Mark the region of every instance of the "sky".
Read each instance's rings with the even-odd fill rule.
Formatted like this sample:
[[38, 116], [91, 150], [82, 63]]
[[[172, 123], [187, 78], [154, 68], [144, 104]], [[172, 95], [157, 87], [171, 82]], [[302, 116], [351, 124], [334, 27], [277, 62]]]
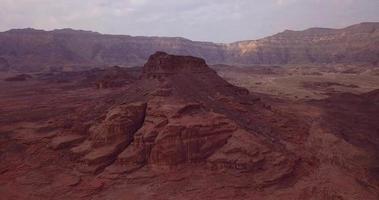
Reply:
[[243, 40], [258, 39], [286, 30], [301, 30], [313, 27], [340, 28], [362, 22], [379, 22], [379, 0], [0, 0], [0, 32], [15, 28], [32, 28], [48, 30], [67, 28], [96, 31], [101, 33], [114, 34], [121, 34], [137, 36], [159, 36], [184, 37], [192, 40], [201, 41], [221, 42], [225, 43]]

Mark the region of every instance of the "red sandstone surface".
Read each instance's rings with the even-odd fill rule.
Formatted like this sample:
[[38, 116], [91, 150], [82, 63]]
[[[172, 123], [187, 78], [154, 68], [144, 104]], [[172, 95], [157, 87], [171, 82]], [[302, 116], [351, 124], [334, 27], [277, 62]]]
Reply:
[[[55, 82], [62, 74], [44, 75], [19, 82], [2, 82], [0, 86], [0, 194], [2, 199], [286, 199], [362, 199], [375, 200], [379, 198], [378, 121], [379, 117], [378, 90], [363, 95], [339, 94], [324, 100], [302, 102], [297, 104], [264, 96], [230, 84], [218, 76], [216, 72], [209, 68], [204, 60], [196, 57], [170, 55], [163, 52], [157, 52], [151, 56], [141, 71], [129, 69], [114, 68], [109, 70], [65, 74], [65, 80]], [[99, 87], [99, 82], [112, 82], [104, 87]]]

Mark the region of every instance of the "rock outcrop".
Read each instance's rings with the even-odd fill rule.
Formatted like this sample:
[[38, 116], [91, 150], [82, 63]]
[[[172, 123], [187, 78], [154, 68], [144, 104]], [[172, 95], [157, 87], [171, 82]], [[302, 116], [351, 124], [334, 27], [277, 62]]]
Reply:
[[[80, 170], [86, 172], [95, 173], [112, 163], [120, 152], [124, 150], [124, 148], [130, 144], [133, 139], [135, 133], [143, 124], [145, 117], [146, 103], [132, 103], [134, 104], [122, 105], [118, 105], [110, 109], [106, 114], [103, 120], [95, 124], [89, 128], [89, 137], [82, 143], [74, 147], [70, 150], [74, 157], [80, 159], [81, 163]], [[52, 142], [54, 145], [54, 138]]]
[[[51, 146], [55, 149], [69, 148], [73, 159], [78, 161], [78, 170], [87, 173], [99, 173], [104, 170], [110, 173], [117, 171], [130, 173], [142, 167], [148, 166], [157, 169], [163, 169], [172, 168], [183, 165], [194, 164], [215, 170], [220, 169], [241, 171], [259, 174], [261, 183], [279, 181], [294, 171], [297, 158], [282, 148], [273, 149], [266, 138], [258, 132], [249, 129], [250, 123], [247, 116], [253, 113], [257, 114], [271, 111], [267, 110], [260, 100], [250, 94], [245, 89], [233, 86], [222, 79], [211, 69], [207, 65], [203, 59], [187, 56], [175, 56], [160, 51], [151, 56], [145, 65], [140, 79], [134, 85], [138, 91], [142, 91], [139, 102], [132, 101], [114, 105], [88, 129], [88, 135], [84, 141], [80, 136], [64, 135], [53, 138]], [[241, 115], [241, 120], [233, 117], [237, 115]], [[268, 174], [276, 174], [276, 176], [268, 178]]]
[[[128, 160], [124, 157], [140, 157], [147, 163], [157, 166], [174, 166], [185, 163], [205, 162], [206, 159], [225, 144], [228, 139], [237, 128], [235, 124], [222, 115], [204, 110], [193, 109], [187, 113], [181, 113], [180, 111], [189, 105], [183, 104], [172, 104], [168, 105], [163, 102], [153, 102], [152, 106], [148, 108], [147, 118], [143, 127], [136, 133], [133, 148], [137, 154], [133, 154], [127, 151], [121, 156], [120, 160]], [[142, 160], [136, 162], [131, 164], [137, 164]], [[144, 153], [140, 155], [138, 153]]]
[[[108, 72], [100, 70], [70, 74], [76, 81], [86, 77], [91, 80], [86, 88], [71, 89], [72, 83], [57, 83], [55, 87], [46, 87], [46, 82], [39, 81], [43, 87], [37, 88], [39, 80], [34, 79], [32, 84], [15, 84], [19, 87], [27, 85], [29, 90], [17, 90], [15, 102], [3, 93], [0, 99], [4, 112], [0, 112], [0, 189], [2, 197], [6, 199], [159, 199], [309, 199], [361, 199], [376, 200], [378, 196], [378, 125], [377, 121], [379, 92], [375, 91], [361, 95], [353, 94], [339, 94], [327, 99], [293, 104], [254, 93], [232, 85], [221, 78], [199, 58], [188, 56], [177, 56], [159, 52], [150, 57], [143, 70], [123, 87], [106, 90], [95, 90], [92, 82]], [[25, 108], [19, 105], [34, 105]], [[30, 95], [25, 98], [25, 91]], [[10, 85], [14, 83], [3, 82]]]
[[204, 59], [194, 57], [190, 56], [180, 56], [170, 55], [164, 52], [157, 52], [151, 56], [148, 61], [144, 66], [143, 71], [144, 75], [159, 75], [183, 73], [199, 73], [212, 71], [207, 65]]
[[95, 144], [103, 145], [114, 142], [118, 140], [125, 140], [128, 144], [133, 136], [133, 134], [142, 126], [145, 117], [146, 103], [132, 103], [134, 104], [120, 105], [115, 107], [108, 111], [106, 115], [104, 120], [99, 124], [90, 127], [89, 131], [91, 135], [90, 139], [95, 142]]

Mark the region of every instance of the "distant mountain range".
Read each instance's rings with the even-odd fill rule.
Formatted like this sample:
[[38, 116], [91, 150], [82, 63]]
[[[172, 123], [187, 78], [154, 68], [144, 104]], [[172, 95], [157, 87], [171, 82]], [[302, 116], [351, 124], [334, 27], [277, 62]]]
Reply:
[[322, 63], [346, 63], [350, 64], [361, 63], [379, 65], [379, 23], [372, 22], [359, 24], [340, 29], [313, 28], [302, 31], [293, 31], [287, 30], [272, 36], [257, 40], [243, 41], [226, 44], [193, 41], [178, 37], [150, 37], [100, 34], [95, 32], [66, 29], [47, 31], [31, 29], [15, 29], [0, 33], [0, 70], [38, 71], [59, 68], [74, 68], [117, 65], [124, 66], [131, 66], [143, 64], [151, 54], [157, 51], [164, 51], [172, 54], [189, 55], [204, 58], [209, 64], [232, 64], [243, 65], [266, 64], [272, 65]]

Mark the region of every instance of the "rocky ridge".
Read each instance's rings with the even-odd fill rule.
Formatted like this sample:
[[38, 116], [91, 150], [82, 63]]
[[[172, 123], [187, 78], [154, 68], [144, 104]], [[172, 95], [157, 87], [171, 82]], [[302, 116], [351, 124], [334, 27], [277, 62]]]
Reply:
[[30, 71], [41, 71], [54, 69], [67, 70], [76, 70], [91, 67], [119, 65], [124, 66], [142, 65], [154, 51], [164, 51], [172, 54], [185, 55], [190, 55], [203, 58], [210, 64], [234, 64], [243, 65], [266, 64], [305, 64], [340, 63], [351, 64], [362, 63], [372, 65], [378, 65], [379, 23], [362, 23], [341, 29], [312, 28], [302, 31], [285, 31], [272, 36], [257, 40], [243, 41], [227, 44], [219, 44], [208, 42], [202, 42], [192, 41], [184, 38], [154, 37], [137, 37], [117, 35], [108, 35], [87, 31], [78, 31], [70, 29], [47, 31], [28, 29], [16, 29], [0, 33], [0, 63], [7, 63], [14, 70], [23, 72]]

